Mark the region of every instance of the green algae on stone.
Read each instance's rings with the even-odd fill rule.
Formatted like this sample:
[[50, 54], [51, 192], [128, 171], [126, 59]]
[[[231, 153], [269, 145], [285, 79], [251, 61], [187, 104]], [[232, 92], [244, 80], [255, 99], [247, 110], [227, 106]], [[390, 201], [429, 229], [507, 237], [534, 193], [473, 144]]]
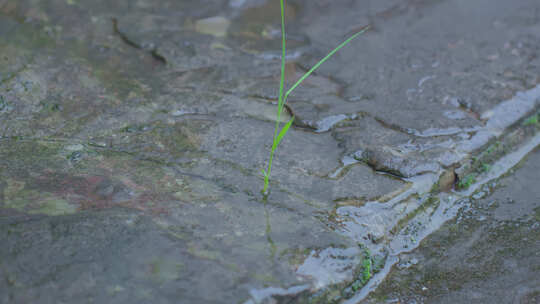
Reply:
[[410, 223], [411, 220], [421, 213], [428, 211], [432, 212], [440, 203], [440, 201], [438, 197], [434, 195], [430, 195], [430, 196], [424, 199], [419, 206], [407, 214], [397, 222], [395, 226], [389, 231], [393, 234], [398, 234], [406, 225]]
[[24, 197], [20, 202], [20, 197], [18, 198], [20, 192], [26, 187], [24, 182], [11, 179], [7, 179], [5, 188], [3, 192], [4, 196], [3, 201], [4, 199], [4, 206], [6, 207], [21, 210], [19, 209], [24, 209], [25, 201]]
[[66, 164], [66, 159], [62, 152], [62, 145], [52, 141], [44, 141], [21, 138], [11, 138], [0, 141], [0, 164], [6, 170], [0, 171], [0, 174], [12, 175], [26, 175], [30, 172], [40, 172], [44, 170], [54, 170], [59, 168], [63, 168]]
[[540, 207], [538, 207], [534, 209], [535, 212], [534, 217], [537, 222], [540, 222]]
[[157, 258], [152, 259], [149, 264], [151, 278], [161, 284], [164, 283], [179, 280], [181, 277], [181, 273], [185, 266], [181, 263], [161, 258]]
[[470, 186], [476, 182], [476, 174], [472, 173], [471, 173], [469, 174], [468, 174], [464, 177], [458, 181], [457, 186], [458, 189], [461, 190], [465, 190], [469, 188]]
[[[165, 160], [171, 157], [180, 157], [189, 152], [197, 151], [200, 145], [200, 141], [201, 133], [205, 132], [209, 125], [209, 121], [197, 120], [191, 120], [172, 123], [165, 123], [161, 121], [157, 121], [140, 128], [136, 132], [124, 137], [117, 142], [115, 144], [132, 153], [152, 154]], [[136, 130], [132, 125], [129, 130]], [[125, 127], [120, 130], [127, 130]]]
[[173, 195], [176, 198], [182, 201], [187, 201], [192, 202], [198, 204], [202, 206], [210, 202], [218, 202], [223, 195], [223, 189], [214, 183], [199, 179], [187, 177], [183, 177], [182, 179], [176, 179], [177, 189], [178, 191], [174, 192]]
[[530, 125], [538, 125], [540, 120], [540, 113], [535, 113], [537, 114], [532, 115], [523, 121], [523, 125], [525, 126]]
[[343, 301], [351, 298], [363, 287], [367, 284], [374, 274], [378, 273], [384, 266], [387, 257], [386, 253], [371, 254], [365, 246], [359, 254], [358, 258], [360, 262], [353, 270], [352, 280], [345, 282], [330, 285], [320, 289], [313, 293], [303, 293], [294, 298], [294, 303], [319, 304], [334, 304], [343, 303]]
[[68, 203], [67, 201], [59, 198], [52, 197], [44, 199], [38, 202], [38, 207], [29, 211], [29, 213], [38, 214], [43, 214], [55, 216], [58, 215], [63, 215], [75, 213], [77, 211], [77, 207]]
[[60, 215], [71, 214], [77, 212], [77, 207], [68, 203], [67, 201], [61, 198], [57, 197], [50, 193], [46, 193], [33, 189], [28, 189], [25, 182], [9, 179], [8, 178], [6, 190], [4, 188], [4, 207], [15, 209], [22, 212], [27, 212], [33, 214], [44, 214], [53, 216]]

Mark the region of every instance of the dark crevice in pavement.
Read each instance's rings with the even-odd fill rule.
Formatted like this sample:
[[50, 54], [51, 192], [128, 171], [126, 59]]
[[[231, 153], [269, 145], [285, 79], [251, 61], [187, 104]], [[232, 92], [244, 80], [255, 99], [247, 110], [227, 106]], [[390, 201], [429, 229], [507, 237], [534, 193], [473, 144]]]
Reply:
[[414, 133], [409, 130], [398, 125], [389, 123], [384, 120], [383, 119], [376, 116], [369, 114], [371, 113], [367, 113], [365, 114], [370, 116], [378, 122], [384, 127], [391, 130], [408, 135], [415, 137]]
[[146, 52], [151, 55], [153, 59], [166, 66], [167, 62], [166, 58], [159, 54], [155, 48], [155, 47], [149, 50], [145, 50], [145, 48], [137, 43], [133, 40], [129, 38], [126, 34], [120, 31], [118, 27], [118, 21], [114, 16], [111, 20], [113, 28], [113, 32], [120, 37], [121, 40], [128, 45], [139, 50], [145, 51]]

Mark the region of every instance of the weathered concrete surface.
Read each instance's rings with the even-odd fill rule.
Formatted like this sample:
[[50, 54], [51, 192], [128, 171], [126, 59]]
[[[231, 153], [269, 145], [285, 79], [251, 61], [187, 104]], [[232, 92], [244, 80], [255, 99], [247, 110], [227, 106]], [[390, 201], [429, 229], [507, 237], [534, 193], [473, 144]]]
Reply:
[[278, 1], [168, 1], [0, 0], [0, 244], [0, 298], [1, 302], [53, 302], [176, 303], [230, 303], [270, 301], [338, 302], [352, 297], [391, 256], [418, 245], [404, 232], [413, 218], [421, 217], [429, 228], [416, 230], [417, 237], [426, 235], [454, 214], [440, 215], [434, 195], [458, 183], [462, 196], [470, 195], [465, 189], [489, 174], [486, 169], [504, 155], [528, 146], [538, 138], [540, 98], [540, 29], [539, 4], [535, 0], [503, 1], [291, 1], [287, 3], [288, 59], [286, 75], [289, 84], [357, 27], [372, 24], [372, 30], [355, 40], [291, 95], [284, 117], [296, 116], [295, 124], [278, 149], [272, 173], [271, 195], [263, 201], [260, 171], [266, 164], [275, 119], [280, 47]]
[[540, 170], [540, 152], [537, 150], [528, 157], [513, 174], [498, 181], [494, 192], [490, 195], [480, 199], [473, 200], [461, 211], [456, 219], [444, 225], [441, 230], [428, 237], [416, 251], [402, 255], [401, 260], [396, 269], [371, 297], [362, 303], [539, 303], [540, 299], [540, 193], [538, 186], [538, 170]]

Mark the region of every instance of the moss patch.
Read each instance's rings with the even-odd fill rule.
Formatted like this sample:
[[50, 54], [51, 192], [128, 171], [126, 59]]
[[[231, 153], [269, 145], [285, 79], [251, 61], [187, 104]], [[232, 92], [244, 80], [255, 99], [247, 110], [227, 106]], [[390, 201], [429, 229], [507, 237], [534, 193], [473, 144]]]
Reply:
[[7, 179], [7, 188], [4, 191], [4, 207], [15, 209], [22, 212], [26, 212], [34, 214], [44, 214], [52, 216], [70, 214], [75, 213], [77, 210], [76, 206], [70, 204], [64, 199], [57, 197], [50, 193], [44, 192], [46, 193], [33, 189], [29, 189], [24, 182], [11, 179]]

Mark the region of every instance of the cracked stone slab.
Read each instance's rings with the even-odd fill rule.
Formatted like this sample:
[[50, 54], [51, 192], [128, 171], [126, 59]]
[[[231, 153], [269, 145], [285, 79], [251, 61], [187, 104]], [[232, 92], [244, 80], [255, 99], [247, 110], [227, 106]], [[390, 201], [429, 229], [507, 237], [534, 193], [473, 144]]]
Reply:
[[[538, 83], [538, 57], [536, 53], [540, 42], [534, 34], [538, 29], [538, 21], [531, 17], [525, 18], [531, 22], [521, 22], [511, 16], [531, 15], [526, 10], [534, 11], [535, 1], [525, 0], [519, 4], [482, 2], [462, 4], [449, 1], [437, 1], [427, 5], [409, 1], [402, 3], [383, 1], [374, 7], [358, 1], [350, 7], [326, 7], [323, 1], [317, 1], [304, 5], [308, 11], [325, 7], [325, 14], [329, 19], [342, 20], [343, 16], [351, 15], [362, 24], [372, 23], [373, 30], [358, 38], [345, 48], [329, 63], [321, 66], [318, 74], [329, 75], [348, 85], [344, 91], [344, 97], [353, 100], [357, 100], [358, 110], [369, 113], [392, 125], [421, 132], [430, 128], [445, 129], [452, 127], [469, 128], [481, 125], [478, 115], [514, 95], [517, 91], [529, 89]], [[310, 66], [329, 48], [328, 43], [337, 45], [344, 34], [344, 29], [352, 29], [356, 24], [328, 23], [322, 20], [303, 19], [305, 30], [313, 41], [314, 54], [301, 58], [304, 65]], [[460, 115], [448, 115], [451, 111], [459, 111]], [[456, 26], [456, 18], [463, 21]], [[520, 29], [515, 31], [504, 30], [508, 28]]]
[[[380, 175], [367, 168], [354, 167], [341, 179], [328, 179], [328, 175], [341, 166], [340, 159], [341, 150], [337, 148], [337, 142], [328, 134], [317, 134], [300, 130], [291, 129], [277, 151], [274, 163], [272, 179], [279, 181], [280, 186], [293, 192], [301, 194], [307, 198], [324, 202], [347, 197], [370, 198], [380, 196], [400, 188], [402, 183], [389, 177]], [[256, 174], [262, 170], [268, 156], [268, 150], [259, 147], [270, 147], [271, 141], [272, 123], [260, 122], [250, 119], [238, 119], [231, 121], [223, 121], [211, 129], [203, 139], [201, 149], [205, 150], [214, 158], [236, 163]], [[244, 128], [249, 124], [251, 128]]]
[[[266, 164], [275, 122], [275, 102], [279, 76], [279, 21], [268, 12], [277, 12], [276, 1], [100, 1], [30, 1], [0, 0], [0, 52], [0, 92], [0, 219], [3, 263], [0, 272], [1, 302], [51, 300], [82, 301], [93, 297], [97, 301], [125, 303], [152, 301], [169, 303], [181, 298], [200, 303], [273, 301], [270, 297], [287, 301], [315, 295], [327, 303], [324, 293], [358, 281], [361, 246], [397, 250], [415, 243], [397, 228], [418, 226], [405, 220], [428, 202], [419, 196], [433, 188], [441, 166], [449, 170], [469, 154], [512, 128], [521, 117], [538, 108], [538, 21], [533, 13], [538, 4], [532, 0], [519, 0], [519, 5], [504, 3], [434, 1], [362, 1], [336, 4], [325, 1], [294, 1], [287, 18], [289, 51], [286, 75], [289, 85], [350, 33], [370, 22], [372, 29], [339, 52], [290, 96], [287, 114], [298, 118], [278, 149], [271, 179], [271, 195], [263, 200], [261, 170]], [[433, 204], [425, 207], [435, 224], [447, 215]], [[200, 25], [211, 22], [229, 26], [218, 31]], [[450, 205], [449, 215], [460, 205]], [[325, 18], [313, 18], [324, 11]]]
[[[10, 226], [0, 238], [5, 242], [3, 257], [14, 266], [30, 263], [30, 272], [17, 273], [14, 267], [2, 267], [2, 275], [10, 277], [16, 272], [16, 288], [8, 288], [12, 298], [31, 301], [46, 289], [52, 296], [73, 289], [70, 298], [77, 299], [109, 286], [128, 291], [122, 294], [105, 294], [120, 302], [136, 299], [149, 294], [161, 301], [168, 301], [176, 297], [180, 286], [208, 280], [217, 275], [229, 285], [220, 285], [209, 299], [203, 286], [191, 290], [192, 298], [211, 303], [217, 293], [221, 299], [246, 298], [250, 289], [278, 282], [285, 285], [303, 283], [293, 274], [293, 269], [304, 257], [308, 248], [349, 243], [346, 239], [327, 228], [313, 213], [316, 209], [306, 204], [286, 206], [273, 203], [263, 204], [241, 192], [232, 190], [206, 176], [182, 173], [189, 167], [176, 171], [151, 161], [134, 159], [128, 154], [87, 147], [77, 148], [86, 155], [75, 163], [64, 156], [74, 150], [57, 143], [39, 143], [23, 141], [1, 148], [2, 181], [1, 185], [2, 210], [16, 210], [22, 217], [11, 217], [1, 212], [0, 225]], [[58, 265], [64, 265], [57, 287], [43, 286], [36, 281], [54, 274]], [[129, 280], [112, 277], [103, 278], [103, 270], [112, 264], [121, 266]], [[49, 261], [48, 266], [35, 264], [36, 254]], [[23, 254], [15, 256], [9, 252], [20, 250], [21, 238], [25, 238]], [[40, 152], [31, 161], [25, 154], [28, 150]], [[154, 283], [173, 293], [156, 293]], [[93, 282], [82, 291], [80, 283], [87, 279]], [[215, 269], [210, 273], [195, 270], [207, 267]], [[65, 255], [76, 251], [73, 262]], [[114, 254], [109, 250], [111, 242], [115, 244]], [[28, 291], [19, 295], [18, 288], [24, 288]], [[141, 294], [135, 292], [142, 289], [147, 291]], [[34, 267], [39, 267], [39, 272], [33, 272]], [[245, 278], [255, 276], [246, 283]], [[25, 231], [37, 232], [28, 235]]]

